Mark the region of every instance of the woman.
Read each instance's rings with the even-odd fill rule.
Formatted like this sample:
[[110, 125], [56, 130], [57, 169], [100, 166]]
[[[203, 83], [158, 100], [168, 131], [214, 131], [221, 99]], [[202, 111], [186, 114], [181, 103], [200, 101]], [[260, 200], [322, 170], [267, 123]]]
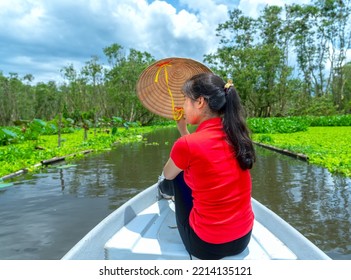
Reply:
[[[249, 171], [255, 160], [255, 153], [243, 115], [243, 111], [238, 94], [232, 84], [226, 83], [219, 77], [212, 73], [202, 73], [194, 76], [184, 84], [183, 91], [185, 95], [184, 110], [184, 118], [176, 122], [181, 136], [173, 145], [169, 159], [163, 168], [164, 181], [173, 180], [174, 184], [175, 207], [177, 224], [180, 235], [185, 246], [190, 255], [202, 259], [220, 259], [227, 256], [238, 254], [246, 248], [249, 242], [254, 219], [251, 204], [251, 179]], [[186, 124], [198, 125], [196, 131], [190, 135]], [[164, 184], [160, 183], [160, 191], [164, 192], [163, 188]]]

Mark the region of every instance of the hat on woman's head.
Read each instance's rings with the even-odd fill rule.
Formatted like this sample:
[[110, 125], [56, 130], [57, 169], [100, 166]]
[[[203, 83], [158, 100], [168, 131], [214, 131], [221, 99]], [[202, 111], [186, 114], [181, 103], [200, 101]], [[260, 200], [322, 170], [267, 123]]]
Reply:
[[156, 62], [151, 65], [142, 72], [137, 83], [137, 95], [144, 107], [150, 111], [160, 116], [170, 119], [179, 120], [183, 114], [183, 109], [184, 97], [182, 90], [183, 85], [188, 79], [197, 74], [207, 72], [212, 72], [208, 67], [194, 60], [186, 58], [179, 58], [174, 57], [162, 59]]

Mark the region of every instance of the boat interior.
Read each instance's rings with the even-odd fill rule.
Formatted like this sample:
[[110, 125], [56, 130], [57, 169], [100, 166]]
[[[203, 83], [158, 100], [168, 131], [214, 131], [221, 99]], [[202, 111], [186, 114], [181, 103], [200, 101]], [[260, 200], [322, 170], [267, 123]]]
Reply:
[[[137, 215], [137, 216], [124, 226], [106, 242], [104, 249], [105, 259], [115, 260], [118, 259], [124, 260], [137, 259], [141, 260], [150, 259], [156, 260], [161, 259], [169, 260], [174, 259], [182, 260], [187, 259], [197, 259], [189, 255], [184, 247], [177, 229], [175, 218], [174, 204], [171, 200], [161, 199], [156, 202]], [[225, 259], [246, 260], [269, 259], [279, 259], [294, 260], [298, 258], [292, 251], [259, 222], [255, 221], [251, 240], [248, 247], [240, 254], [235, 256], [224, 258]]]

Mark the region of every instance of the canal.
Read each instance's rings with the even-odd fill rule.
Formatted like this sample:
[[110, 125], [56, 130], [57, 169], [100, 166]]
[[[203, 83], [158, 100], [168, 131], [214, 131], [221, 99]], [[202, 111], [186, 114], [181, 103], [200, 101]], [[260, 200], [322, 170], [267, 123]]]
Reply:
[[[64, 163], [57, 164], [35, 173], [28, 174], [12, 179], [13, 186], [0, 190], [0, 259], [4, 260], [35, 259], [33, 260], [59, 259], [95, 225], [124, 202], [155, 182], [167, 159], [173, 142], [178, 136], [177, 129], [167, 128], [148, 134], [146, 142], [122, 145], [101, 154], [91, 154], [68, 165]], [[258, 159], [252, 171], [253, 185], [253, 197], [275, 212], [306, 236], [333, 259], [351, 259], [351, 179], [330, 174], [326, 169], [261, 148], [257, 146]]]

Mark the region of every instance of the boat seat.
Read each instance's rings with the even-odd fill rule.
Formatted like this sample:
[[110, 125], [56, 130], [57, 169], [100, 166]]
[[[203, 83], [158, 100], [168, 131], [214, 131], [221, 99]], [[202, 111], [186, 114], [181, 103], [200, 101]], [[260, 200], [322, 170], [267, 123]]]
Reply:
[[[169, 260], [176, 259], [181, 260], [190, 259], [189, 255], [185, 249], [177, 229], [176, 225], [174, 209], [174, 203], [170, 200], [161, 199], [140, 213], [133, 219], [123, 227], [107, 241], [104, 247], [105, 259], [112, 260], [155, 260], [160, 259]], [[242, 260], [271, 259], [297, 259], [296, 255], [261, 224], [255, 220], [252, 237], [248, 246], [241, 254], [234, 256], [223, 258], [225, 259]]]

